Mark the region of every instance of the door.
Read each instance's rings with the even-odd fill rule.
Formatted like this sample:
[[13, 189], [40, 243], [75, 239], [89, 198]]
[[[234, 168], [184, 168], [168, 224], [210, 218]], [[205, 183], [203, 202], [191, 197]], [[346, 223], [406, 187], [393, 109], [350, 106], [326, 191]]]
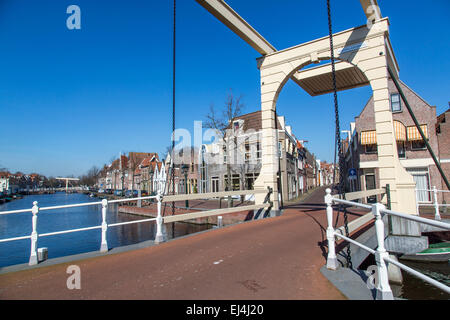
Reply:
[[[374, 174], [369, 174], [371, 175], [365, 175], [365, 180], [366, 190], [371, 190], [376, 189], [375, 176]], [[376, 195], [368, 197], [367, 198], [367, 203], [376, 203]]]

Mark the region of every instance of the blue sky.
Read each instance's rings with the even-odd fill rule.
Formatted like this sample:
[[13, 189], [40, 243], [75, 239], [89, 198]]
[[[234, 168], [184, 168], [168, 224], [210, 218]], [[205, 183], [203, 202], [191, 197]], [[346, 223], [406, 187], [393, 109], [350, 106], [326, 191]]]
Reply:
[[[93, 165], [101, 166], [122, 151], [163, 152], [170, 143], [172, 94], [172, 1], [123, 0], [119, 1], [93, 0], [50, 1], [0, 0], [0, 167], [7, 167], [10, 171], [37, 172], [50, 176], [83, 174]], [[259, 54], [193, 0], [177, 0], [177, 127], [193, 131], [194, 120], [204, 120], [210, 105], [222, 106], [230, 89], [237, 95], [242, 95], [246, 113], [260, 109], [259, 72], [255, 65]], [[448, 108], [450, 63], [449, 55], [450, 5], [449, 1], [395, 1], [379, 0], [383, 16], [389, 16], [391, 39], [400, 68], [400, 78], [441, 113]], [[274, 0], [228, 0], [229, 4], [276, 48], [281, 49], [327, 35], [326, 1]], [[321, 160], [333, 160], [334, 115], [332, 94], [313, 98], [289, 81], [281, 92], [278, 102], [278, 113], [285, 116], [298, 138], [309, 140], [308, 146]], [[334, 32], [365, 24], [365, 17], [358, 0], [332, 1]], [[370, 87], [339, 92], [342, 129], [346, 129], [371, 95]], [[66, 26], [66, 7], [76, 3], [81, 9], [81, 30], [68, 30]], [[425, 19], [425, 23], [418, 23], [419, 18]]]

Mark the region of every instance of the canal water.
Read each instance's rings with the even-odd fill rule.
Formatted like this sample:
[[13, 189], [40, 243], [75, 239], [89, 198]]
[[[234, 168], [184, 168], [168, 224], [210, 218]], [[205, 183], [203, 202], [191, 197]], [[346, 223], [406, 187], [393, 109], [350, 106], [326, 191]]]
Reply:
[[[450, 294], [449, 294], [418, 278], [403, 270], [401, 270], [403, 280], [402, 284], [398, 284], [390, 283], [391, 289], [395, 298], [414, 300], [450, 300]], [[399, 262], [436, 280], [450, 287], [450, 263], [446, 262], [422, 262], [399, 259]], [[369, 255], [363, 263], [358, 268], [362, 270], [367, 270], [368, 267], [372, 265], [376, 266], [374, 255]]]
[[[38, 234], [101, 225], [102, 220], [101, 205], [42, 211], [38, 213], [37, 230]], [[99, 250], [101, 241], [101, 229], [90, 230], [38, 238], [38, 247], [48, 247], [48, 259]], [[108, 228], [107, 235], [108, 248], [111, 248], [133, 244], [148, 240], [154, 240], [156, 232], [156, 225], [154, 221], [146, 222]], [[38, 206], [41, 207], [101, 201], [97, 198], [92, 198], [83, 194], [76, 194], [56, 193], [43, 195], [32, 195], [0, 205], [0, 211], [27, 209], [32, 207], [34, 201], [38, 201]], [[0, 239], [30, 235], [32, 230], [32, 216], [31, 212], [4, 215], [0, 215]], [[28, 263], [30, 254], [30, 239], [26, 239], [9, 242], [0, 242], [0, 268], [17, 264]], [[172, 223], [166, 225], [166, 234], [169, 239], [209, 229], [213, 225], [198, 225], [186, 223]], [[108, 224], [119, 222], [141, 220], [147, 217], [119, 213], [117, 205], [111, 204], [108, 208], [106, 219]]]

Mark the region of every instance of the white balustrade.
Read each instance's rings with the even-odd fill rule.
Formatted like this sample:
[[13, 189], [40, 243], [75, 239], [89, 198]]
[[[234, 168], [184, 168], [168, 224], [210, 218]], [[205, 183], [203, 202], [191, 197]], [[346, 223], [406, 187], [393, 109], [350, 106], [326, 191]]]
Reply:
[[437, 190], [436, 186], [433, 186], [433, 196], [434, 200], [435, 214], [435, 220], [441, 220], [440, 214], [439, 211], [439, 206], [437, 194]]
[[35, 265], [38, 263], [37, 254], [37, 241], [38, 237], [37, 230], [37, 221], [39, 209], [37, 200], [33, 202], [32, 213], [32, 223], [31, 244], [31, 250], [29, 262], [29, 265]]
[[159, 243], [164, 242], [164, 236], [162, 232], [162, 228], [163, 220], [161, 213], [161, 208], [162, 202], [161, 204], [162, 197], [161, 193], [158, 193], [157, 198], [157, 220], [156, 218], [157, 226], [157, 230], [155, 238], [155, 243]]
[[378, 300], [393, 300], [393, 295], [391, 289], [389, 285], [387, 265], [384, 259], [389, 257], [389, 255], [385, 248], [384, 243], [384, 223], [382, 219], [382, 210], [386, 210], [385, 206], [379, 203], [377, 203], [372, 206], [372, 212], [375, 218], [375, 224], [377, 243], [377, 249], [375, 253], [375, 258], [377, 265], [378, 270], [377, 274], [378, 280], [378, 284], [376, 298]]
[[106, 240], [107, 234], [107, 230], [108, 226], [106, 222], [106, 215], [107, 213], [108, 203], [107, 199], [103, 199], [102, 202], [102, 231], [101, 244], [100, 251], [102, 252], [106, 252], [108, 251], [107, 238]]
[[331, 194], [331, 189], [327, 188], [326, 191], [325, 202], [327, 206], [326, 210], [327, 220], [328, 226], [326, 232], [328, 244], [327, 269], [336, 270], [338, 267], [338, 263], [335, 251], [335, 232], [333, 226], [333, 210], [332, 206], [333, 198]]
[[[450, 230], [450, 224], [436, 220], [440, 220], [435, 218], [435, 220], [420, 217], [413, 215], [387, 210], [384, 205], [379, 203], [371, 205], [367, 205], [355, 202], [339, 199], [339, 196], [332, 196], [330, 188], [326, 190], [325, 202], [327, 206], [326, 212], [328, 225], [327, 230], [328, 249], [327, 268], [333, 270], [337, 270], [337, 265], [335, 249], [335, 236], [355, 245], [375, 255], [375, 259], [377, 264], [377, 272], [378, 282], [376, 298], [384, 300], [390, 300], [394, 299], [391, 289], [389, 285], [388, 272], [386, 262], [394, 265], [435, 286], [450, 294], [450, 287], [435, 280], [403, 264], [389, 258], [389, 253], [386, 251], [384, 243], [385, 236], [384, 231], [385, 229], [382, 215], [386, 214], [441, 228], [446, 230]], [[377, 242], [377, 249], [374, 250], [334, 230], [332, 225], [333, 219], [333, 212], [332, 205], [334, 202], [371, 210], [375, 220], [375, 227]]]

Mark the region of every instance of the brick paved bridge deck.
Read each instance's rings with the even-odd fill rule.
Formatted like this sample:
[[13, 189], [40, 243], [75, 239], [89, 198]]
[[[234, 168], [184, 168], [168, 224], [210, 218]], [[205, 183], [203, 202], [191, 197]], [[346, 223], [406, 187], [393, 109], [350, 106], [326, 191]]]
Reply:
[[[116, 254], [110, 254], [78, 261], [8, 273], [0, 275], [0, 299], [262, 299], [345, 299], [344, 295], [340, 292], [320, 273], [320, 269], [325, 263], [326, 238], [325, 233], [326, 217], [323, 202], [324, 189], [319, 189], [306, 200], [312, 204], [297, 205], [285, 209], [282, 216], [244, 223], [173, 240], [162, 244]], [[81, 290], [68, 290], [66, 284], [67, 278], [66, 267], [72, 264], [78, 265], [81, 270]]]

